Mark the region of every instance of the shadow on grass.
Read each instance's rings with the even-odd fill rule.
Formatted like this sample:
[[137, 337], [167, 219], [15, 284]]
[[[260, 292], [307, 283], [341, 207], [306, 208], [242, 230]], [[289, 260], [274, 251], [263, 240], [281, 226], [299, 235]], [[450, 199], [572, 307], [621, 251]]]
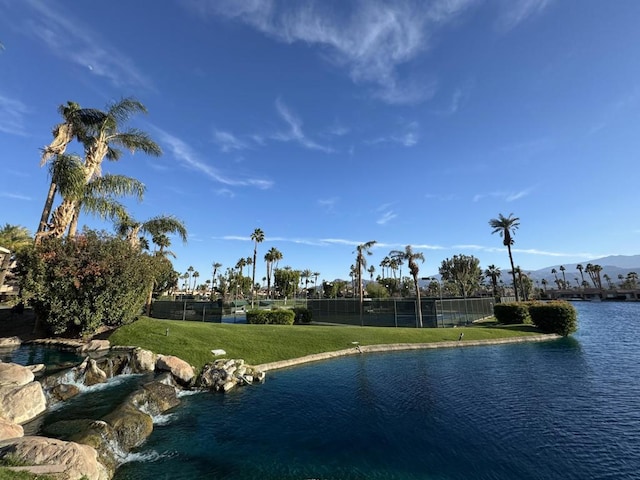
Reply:
[[517, 331], [535, 333], [544, 333], [534, 325], [527, 324], [507, 325], [494, 324], [492, 328], [498, 328], [506, 330], [510, 330]]

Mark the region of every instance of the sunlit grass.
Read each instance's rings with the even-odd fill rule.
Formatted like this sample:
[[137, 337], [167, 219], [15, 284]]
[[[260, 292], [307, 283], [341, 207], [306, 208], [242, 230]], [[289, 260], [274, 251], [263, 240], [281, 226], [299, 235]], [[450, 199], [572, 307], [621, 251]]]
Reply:
[[132, 324], [121, 327], [113, 333], [109, 339], [113, 345], [123, 345], [138, 346], [161, 354], [178, 356], [198, 368], [214, 359], [211, 350], [220, 348], [226, 350], [228, 358], [241, 358], [253, 365], [296, 358], [311, 354], [341, 350], [352, 347], [352, 342], [368, 345], [408, 343], [431, 343], [458, 340], [460, 333], [464, 332], [464, 341], [488, 339], [497, 339], [541, 334], [538, 330], [529, 325], [519, 325], [504, 327], [492, 325], [456, 328], [427, 328], [423, 329], [405, 328], [342, 326], [296, 325], [291, 326], [273, 325], [220, 324], [183, 321], [161, 320], [144, 317]]

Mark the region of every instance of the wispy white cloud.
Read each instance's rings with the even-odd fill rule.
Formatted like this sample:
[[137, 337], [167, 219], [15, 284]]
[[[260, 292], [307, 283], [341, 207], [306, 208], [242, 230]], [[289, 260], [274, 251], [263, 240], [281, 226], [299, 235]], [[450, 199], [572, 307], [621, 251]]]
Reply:
[[25, 33], [38, 39], [57, 56], [82, 67], [93, 74], [106, 78], [116, 86], [133, 85], [152, 89], [152, 82], [135, 65], [132, 59], [108, 44], [108, 42], [98, 36], [88, 27], [82, 24], [79, 19], [73, 16], [73, 10], [58, 8], [49, 2], [38, 0], [23, 0], [30, 6], [33, 13], [21, 30]]
[[486, 198], [496, 198], [505, 200], [507, 202], [511, 202], [525, 197], [531, 194], [533, 187], [530, 187], [519, 191], [511, 192], [496, 191], [496, 192], [483, 193], [474, 195], [473, 199], [474, 203], [480, 201]]
[[393, 210], [389, 210], [384, 212], [383, 213], [376, 221], [377, 224], [381, 225], [385, 225], [390, 221], [396, 218], [397, 218], [397, 214], [392, 211]]
[[340, 10], [332, 10], [327, 2], [310, 0], [292, 3], [281, 0], [257, 0], [241, 2], [234, 0], [201, 1], [191, 1], [190, 6], [203, 15], [218, 15], [244, 22], [261, 32], [286, 43], [302, 42], [308, 45], [321, 47], [321, 55], [332, 64], [346, 69], [353, 82], [371, 86], [373, 96], [392, 104], [413, 104], [432, 97], [436, 88], [436, 80], [423, 77], [399, 75], [398, 68], [411, 62], [421, 53], [430, 49], [432, 34], [451, 22], [471, 6], [477, 4], [479, 0], [440, 0], [430, 1], [398, 0], [391, 2], [376, 0], [340, 2]]
[[0, 192], [0, 197], [7, 198], [14, 200], [30, 201], [34, 199], [30, 197], [20, 194], [13, 193], [9, 192]]
[[[513, 248], [512, 246], [512, 252], [516, 253], [540, 256], [556, 257], [575, 258], [594, 258], [595, 255], [591, 253], [580, 252], [574, 253], [546, 251], [535, 249], [529, 249]], [[480, 245], [468, 244], [460, 244], [456, 245], [452, 245], [449, 249], [467, 251], [471, 250], [489, 253], [507, 252], [507, 249], [502, 247], [489, 247]]]
[[0, 95], [0, 132], [14, 135], [25, 136], [27, 135], [24, 118], [29, 112], [29, 110], [25, 104], [18, 100], [13, 99]]
[[333, 213], [335, 210], [335, 208], [339, 201], [339, 197], [332, 197], [330, 198], [318, 199], [317, 204], [328, 213]]
[[211, 165], [204, 162], [194, 150], [182, 140], [157, 127], [153, 127], [157, 132], [161, 143], [165, 144], [179, 162], [186, 167], [204, 174], [216, 181], [227, 186], [244, 187], [254, 187], [262, 189], [269, 189], [274, 183], [269, 180], [239, 176], [238, 172], [234, 172], [232, 176], [223, 173]]
[[412, 147], [418, 144], [419, 137], [418, 130], [420, 125], [416, 122], [410, 122], [402, 127], [401, 131], [388, 135], [383, 135], [367, 141], [364, 144], [373, 145], [384, 143], [396, 143], [406, 147]]
[[306, 148], [312, 150], [318, 150], [327, 153], [331, 153], [333, 150], [329, 147], [317, 143], [312, 140], [303, 132], [302, 128], [303, 122], [293, 113], [291, 109], [287, 107], [281, 99], [276, 99], [276, 108], [280, 116], [288, 126], [288, 131], [279, 133], [272, 136], [273, 139], [286, 142], [293, 141]]
[[587, 132], [591, 135], [597, 133], [605, 128], [613, 122], [623, 112], [629, 109], [635, 108], [640, 102], [640, 87], [637, 87], [611, 102], [605, 107], [604, 112], [600, 120]]
[[500, 30], [505, 31], [510, 30], [531, 17], [541, 14], [548, 6], [552, 4], [554, 0], [502, 0], [500, 13], [497, 21], [497, 25]]
[[213, 140], [216, 145], [218, 145], [221, 151], [226, 153], [234, 151], [243, 150], [250, 148], [248, 144], [240, 139], [235, 135], [229, 132], [215, 129], [213, 133]]

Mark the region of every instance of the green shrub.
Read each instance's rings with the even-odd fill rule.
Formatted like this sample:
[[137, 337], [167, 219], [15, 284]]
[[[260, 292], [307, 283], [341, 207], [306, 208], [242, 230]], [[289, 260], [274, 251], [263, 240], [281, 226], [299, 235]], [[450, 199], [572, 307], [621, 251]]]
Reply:
[[269, 324], [280, 325], [293, 325], [295, 318], [295, 314], [293, 310], [289, 309], [276, 309], [268, 312], [269, 320]]
[[265, 324], [269, 323], [268, 320], [268, 312], [264, 310], [254, 309], [255, 310], [250, 310], [246, 312], [247, 323], [252, 324]]
[[509, 303], [499, 303], [494, 305], [494, 315], [499, 323], [507, 325], [512, 324], [520, 324], [531, 323], [531, 318], [529, 314], [529, 304], [525, 302], [511, 302]]
[[302, 323], [309, 324], [312, 320], [312, 311], [305, 307], [294, 307], [293, 310], [295, 317], [294, 323], [298, 324]]
[[291, 325], [294, 323], [295, 315], [294, 311], [289, 309], [283, 309], [265, 310], [255, 309], [247, 312], [246, 316], [248, 324], [262, 324], [285, 325]]
[[573, 305], [567, 302], [561, 301], [554, 301], [545, 303], [533, 303], [529, 305], [529, 313], [533, 323], [541, 330], [546, 333], [555, 333], [563, 336], [567, 336], [577, 330], [577, 313]]
[[155, 278], [157, 264], [151, 256], [132, 246], [124, 240], [98, 232], [85, 231], [71, 239], [46, 239], [39, 245], [26, 248], [18, 254], [18, 269], [22, 299], [33, 308], [39, 320], [43, 322], [53, 334], [78, 335], [90, 335], [103, 325], [115, 327], [131, 323], [141, 314]]

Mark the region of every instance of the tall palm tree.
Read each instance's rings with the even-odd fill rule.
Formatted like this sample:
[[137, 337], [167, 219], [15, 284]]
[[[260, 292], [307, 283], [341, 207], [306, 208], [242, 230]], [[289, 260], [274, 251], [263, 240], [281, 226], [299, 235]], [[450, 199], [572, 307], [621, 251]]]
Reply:
[[282, 253], [275, 247], [271, 247], [271, 249], [265, 254], [264, 259], [266, 263], [267, 275], [267, 296], [271, 299], [271, 290], [272, 280], [278, 261], [282, 259], [283, 257]]
[[[67, 104], [58, 106], [58, 111], [63, 118], [63, 122], [55, 126], [52, 132], [54, 137], [53, 141], [47, 146], [42, 149], [41, 166], [51, 159], [64, 154], [69, 144], [75, 139], [81, 142], [85, 140], [87, 129], [97, 124], [104, 116], [103, 112], [95, 109], [82, 109], [78, 103], [68, 101]], [[36, 234], [43, 232], [47, 229], [48, 223], [57, 189], [57, 183], [56, 178], [52, 176], [49, 189], [42, 212], [40, 222]]]
[[[120, 148], [126, 148], [132, 153], [139, 150], [150, 155], [159, 156], [162, 152], [159, 146], [144, 132], [134, 128], [122, 130], [122, 127], [134, 113], [146, 113], [146, 107], [134, 99], [126, 98], [110, 105], [106, 112], [103, 112], [98, 121], [83, 126], [78, 138], [84, 146], [85, 156], [83, 165], [84, 183], [88, 183], [96, 177], [101, 176], [101, 166], [104, 159], [115, 161], [120, 159], [122, 155]], [[78, 206], [74, 199], [64, 199], [53, 215], [49, 231], [38, 232], [37, 238], [48, 236], [61, 237], [70, 225]]]
[[554, 268], [552, 268], [551, 273], [553, 274], [555, 278], [554, 282], [555, 282], [559, 290], [560, 288], [560, 281], [557, 275], [557, 270]]
[[222, 264], [218, 262], [214, 262], [212, 265], [213, 270], [212, 275], [212, 292], [215, 287], [216, 283], [216, 274], [218, 270], [218, 269], [222, 267]]
[[192, 275], [193, 283], [192, 289], [192, 293], [195, 293], [195, 291], [197, 283], [197, 279], [198, 279], [200, 275], [198, 271], [194, 271]]
[[195, 270], [193, 266], [189, 266], [186, 273], [187, 273], [188, 276], [187, 281], [187, 293], [189, 293], [190, 286], [191, 284], [192, 272], [196, 271]]
[[493, 228], [492, 234], [499, 233], [503, 239], [503, 243], [507, 248], [511, 267], [511, 271], [515, 293], [515, 300], [519, 301], [516, 277], [516, 273], [512, 255], [511, 246], [514, 242], [513, 237], [520, 224], [519, 223], [519, 218], [514, 216], [511, 212], [508, 217], [504, 217], [501, 213], [498, 218], [490, 219], [489, 224], [491, 228]]
[[128, 216], [125, 208], [112, 197], [117, 196], [135, 196], [140, 202], [145, 191], [145, 185], [133, 178], [122, 175], [107, 175], [95, 178], [81, 187], [80, 191], [75, 192], [76, 199], [75, 202], [76, 208], [72, 221], [69, 227], [68, 236], [73, 238], [76, 234], [80, 210], [83, 210], [91, 214], [96, 215], [103, 219], [109, 218], [119, 220], [126, 218]]
[[584, 281], [583, 268], [582, 264], [578, 264], [577, 266], [576, 264], [576, 269], [580, 272], [581, 278], [581, 284], [584, 284]]
[[21, 249], [32, 243], [33, 239], [26, 228], [15, 225], [11, 225], [7, 223], [0, 230], [0, 247], [4, 250], [0, 250], [0, 256], [2, 260], [0, 263], [0, 287], [4, 286], [4, 281], [11, 265], [11, 260], [15, 253]]
[[252, 282], [252, 289], [251, 287], [252, 295], [251, 303], [252, 309], [254, 305], [255, 293], [255, 275], [257, 263], [257, 248], [259, 243], [263, 242], [265, 237], [264, 232], [260, 228], [256, 228], [253, 232], [250, 237], [254, 242], [254, 247], [252, 265], [253, 265]]
[[563, 288], [567, 288], [566, 278], [565, 273], [566, 268], [562, 265], [561, 266], [560, 264], [559, 269], [562, 273], [563, 281]]
[[373, 281], [373, 277], [376, 269], [375, 270], [375, 266], [371, 265], [367, 270], [370, 275], [370, 281]]
[[318, 278], [320, 274], [320, 272], [314, 271], [312, 274], [314, 278], [314, 284], [315, 288], [318, 293], [318, 298], [320, 295], [320, 293], [321, 289], [318, 289]]
[[407, 261], [411, 275], [413, 279], [414, 286], [416, 293], [416, 309], [417, 313], [416, 326], [422, 329], [423, 325], [421, 306], [421, 299], [418, 281], [419, 277], [419, 268], [417, 260], [423, 262], [425, 261], [423, 253], [419, 252], [414, 252], [411, 245], [407, 245], [404, 251], [393, 251], [389, 254], [391, 258], [396, 258], [403, 262]]
[[385, 277], [385, 268], [389, 268], [390, 264], [390, 260], [388, 256], [385, 256], [379, 265], [382, 269], [382, 278], [387, 278], [388, 276], [388, 272], [387, 270], [387, 274]]
[[301, 281], [304, 280], [305, 297], [305, 299], [308, 294], [308, 285], [309, 281], [313, 274], [313, 272], [309, 269], [305, 269], [300, 272]]
[[368, 242], [358, 245], [356, 249], [357, 255], [356, 259], [355, 274], [359, 294], [360, 308], [360, 312], [361, 318], [363, 313], [363, 306], [364, 294], [362, 278], [362, 271], [366, 266], [367, 264], [365, 255], [372, 255], [371, 249], [376, 243], [376, 241], [368, 241]]
[[487, 267], [484, 272], [484, 276], [490, 279], [492, 284], [493, 294], [494, 298], [498, 297], [498, 286], [497, 288], [498, 281], [501, 275], [501, 269], [492, 264]]
[[148, 234], [152, 237], [161, 234], [177, 234], [185, 244], [187, 241], [187, 231], [183, 222], [174, 216], [168, 215], [159, 215], [143, 222], [140, 222], [130, 217], [126, 217], [118, 221], [115, 226], [116, 233], [121, 237], [127, 240], [133, 246], [140, 246], [140, 235]]

